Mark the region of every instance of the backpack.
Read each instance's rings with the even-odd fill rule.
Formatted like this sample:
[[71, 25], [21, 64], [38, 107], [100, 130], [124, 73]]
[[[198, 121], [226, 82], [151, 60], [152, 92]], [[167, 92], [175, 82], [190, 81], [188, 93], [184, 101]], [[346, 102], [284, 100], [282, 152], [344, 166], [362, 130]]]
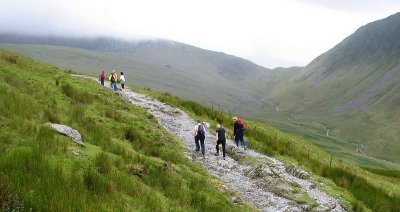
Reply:
[[200, 125], [199, 123], [197, 131], [197, 135], [204, 135], [205, 133], [204, 127], [201, 123]]
[[243, 131], [247, 129], [247, 126], [245, 122], [241, 119], [240, 118], [238, 122], [241, 129]]
[[115, 79], [113, 74], [111, 77], [111, 81], [110, 79], [111, 83], [115, 83]]

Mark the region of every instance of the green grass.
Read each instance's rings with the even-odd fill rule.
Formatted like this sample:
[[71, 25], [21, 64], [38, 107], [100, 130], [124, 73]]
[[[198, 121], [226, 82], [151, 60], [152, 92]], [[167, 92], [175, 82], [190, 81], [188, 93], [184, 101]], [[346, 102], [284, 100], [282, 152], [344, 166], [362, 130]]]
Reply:
[[[1, 91], [4, 99], [1, 110], [0, 125], [2, 142], [0, 149], [5, 152], [12, 148], [18, 149], [22, 142], [19, 138], [27, 141], [31, 134], [41, 140], [40, 134], [45, 137], [47, 131], [39, 132], [43, 122], [53, 121], [68, 124], [80, 130], [88, 142], [87, 149], [83, 151], [91, 161], [79, 161], [87, 165], [79, 169], [69, 160], [61, 160], [58, 156], [51, 157], [49, 166], [64, 170], [66, 175], [77, 169], [81, 174], [81, 180], [89, 191], [100, 188], [99, 193], [110, 191], [123, 197], [121, 201], [131, 201], [132, 190], [115, 191], [114, 187], [120, 188], [117, 183], [122, 181], [114, 179], [111, 183], [103, 178], [122, 169], [123, 160], [113, 157], [113, 155], [133, 155], [134, 162], [129, 162], [125, 171], [135, 176], [139, 182], [132, 182], [135, 186], [144, 184], [140, 190], [144, 192], [157, 190], [156, 194], [146, 202], [151, 202], [143, 208], [151, 208], [153, 202], [160, 201], [165, 206], [162, 210], [176, 209], [177, 206], [171, 203], [170, 199], [185, 202], [184, 198], [167, 196], [173, 194], [166, 188], [159, 189], [160, 183], [151, 181], [146, 175], [155, 176], [149, 172], [150, 166], [139, 158], [158, 158], [180, 167], [183, 162], [175, 158], [176, 153], [165, 147], [163, 142], [157, 142], [160, 137], [170, 136], [156, 127], [155, 120], [142, 110], [134, 109], [124, 110], [124, 103], [119, 103], [117, 97], [112, 95], [109, 90], [98, 90], [85, 80], [73, 79], [64, 74], [59, 73], [51, 67], [38, 64], [32, 66], [30, 61], [24, 64], [12, 54], [7, 54], [2, 65], [3, 78]], [[346, 163], [355, 160], [369, 167], [380, 167], [380, 161], [369, 160], [365, 161], [365, 157], [356, 157], [347, 150], [343, 150], [341, 146], [351, 150], [354, 144], [342, 142], [338, 145], [324, 144], [325, 139], [316, 144], [326, 149], [335, 149], [331, 153], [338, 153], [333, 159], [332, 167], [329, 166], [330, 155], [296, 136], [288, 135], [268, 126], [255, 122], [248, 121], [250, 127], [247, 134], [250, 147], [269, 155], [277, 157], [285, 161], [296, 163], [306, 169], [329, 179], [339, 187], [333, 189], [332, 193], [340, 195], [348, 209], [361, 210], [367, 207], [379, 211], [389, 210], [398, 211], [400, 188], [397, 178], [364, 171]], [[229, 115], [220, 113], [190, 101], [183, 101], [168, 94], [150, 92], [155, 97], [170, 104], [184, 108], [194, 117], [209, 121], [213, 126], [217, 121], [229, 128], [233, 128]], [[59, 154], [70, 155], [71, 147], [68, 140], [56, 134], [55, 139], [59, 143], [50, 142], [45, 139], [38, 146], [49, 154]], [[33, 77], [26, 73], [16, 78], [7, 75], [7, 69], [17, 69], [18, 66], [29, 67], [33, 66], [33, 70], [49, 71], [46, 80]], [[353, 115], [332, 120], [326, 118], [322, 121], [330, 126], [337, 126], [343, 123], [346, 129], [332, 133], [347, 135], [355, 128], [348, 127], [355, 122], [343, 122], [350, 118], [360, 122], [369, 117], [356, 116], [361, 120], [354, 119]], [[113, 165], [111, 171], [102, 173], [93, 165], [98, 157], [111, 158]], [[296, 132], [301, 136], [307, 135], [319, 139], [318, 133], [304, 134], [297, 129], [288, 128], [288, 132]], [[358, 128], [354, 135], [362, 138], [362, 132], [374, 125], [369, 124]], [[7, 102], [21, 102], [13, 107], [11, 111], [5, 110]], [[301, 129], [310, 129], [308, 124], [302, 120], [297, 123]], [[308, 98], [324, 96], [322, 90]], [[12, 178], [2, 177], [7, 186], [13, 187], [8, 181]], [[15, 113], [20, 117], [10, 121], [10, 115]], [[84, 204], [94, 204], [95, 200], [88, 198]], [[162, 167], [170, 167], [160, 162], [151, 161]], [[186, 94], [178, 93], [181, 97], [191, 92], [181, 89]], [[28, 111], [22, 105], [29, 105], [32, 109]], [[380, 113], [374, 117], [384, 118], [384, 114]], [[150, 121], [151, 128], [141, 119]], [[133, 205], [137, 208], [140, 203], [133, 201]], [[40, 115], [32, 114], [32, 111], [40, 111]], [[185, 204], [192, 206], [199, 206], [191, 202]], [[50, 101], [46, 101], [48, 95], [53, 96]], [[151, 70], [145, 67], [137, 71]], [[73, 70], [81, 73], [89, 70]], [[15, 93], [4, 93], [8, 89]], [[293, 98], [289, 97], [287, 102], [292, 102]], [[104, 205], [113, 204], [101, 201]], [[276, 120], [287, 119], [283, 116]], [[104, 184], [103, 187], [91, 186]], [[180, 171], [177, 176], [184, 176]], [[22, 89], [16, 93], [15, 88]], [[112, 111], [108, 108], [119, 108]], [[202, 205], [201, 210], [208, 207]], [[354, 79], [350, 75], [347, 79]], [[31, 147], [36, 145], [30, 142]], [[326, 105], [333, 103], [328, 101]], [[385, 134], [385, 130], [379, 133]], [[108, 153], [104, 157], [103, 152]], [[193, 170], [193, 168], [182, 170]]]
[[[334, 183], [333, 190], [326, 191], [336, 196], [346, 205], [348, 210], [361, 211], [370, 209], [374, 211], [400, 211], [400, 185], [398, 180], [388, 177], [377, 175], [350, 165], [339, 158], [333, 157], [331, 155], [306, 141], [298, 137], [289, 135], [269, 126], [260, 123], [247, 120], [248, 126], [246, 133], [246, 137], [250, 148], [257, 150], [268, 155], [276, 157], [288, 162], [293, 162], [317, 175], [330, 180]], [[224, 114], [198, 104], [194, 102], [182, 100], [167, 93], [159, 93], [148, 90], [141, 90], [164, 102], [181, 108], [188, 112], [194, 118], [210, 122], [213, 127], [218, 122], [228, 128], [228, 134], [232, 135], [232, 123], [230, 114]], [[392, 173], [398, 173], [394, 171]]]
[[[144, 110], [122, 100], [118, 95], [90, 80], [72, 76], [52, 66], [39, 63], [0, 49], [0, 206], [17, 210], [50, 211], [230, 211], [249, 211], [253, 209], [245, 205], [236, 205], [227, 199], [228, 194], [219, 190], [219, 182], [198, 165], [187, 160], [181, 152], [186, 151], [177, 140], [158, 125], [156, 120]], [[69, 139], [50, 130], [47, 123], [54, 122], [68, 125], [80, 132], [86, 147], [80, 147]], [[73, 156], [71, 150], [80, 150], [80, 156]]]
[[390, 170], [378, 169], [364, 168], [367, 170], [373, 173], [381, 175], [395, 178], [399, 178], [400, 180], [400, 171], [396, 170]]
[[[7, 49], [57, 66], [65, 69], [69, 69], [89, 76], [98, 77], [100, 73], [101, 68], [105, 68], [109, 70], [115, 69], [124, 72], [126, 76], [127, 83], [129, 83], [173, 93], [176, 95], [198, 101], [205, 100], [208, 105], [217, 104], [234, 109], [235, 108], [241, 108], [239, 102], [247, 102], [251, 101], [248, 107], [253, 107], [257, 102], [256, 98], [249, 99], [248, 96], [255, 94], [234, 84], [238, 82], [245, 86], [253, 84], [253, 79], [249, 79], [245, 83], [240, 75], [238, 80], [231, 71], [237, 69], [251, 73], [263, 73], [266, 69], [256, 65], [243, 63], [242, 59], [219, 53], [215, 53], [203, 50], [193, 47], [160, 43], [156, 45], [149, 42], [132, 53], [114, 52], [96, 51], [79, 48], [73, 48], [65, 46], [37, 45], [15, 44], [0, 44], [0, 48]], [[249, 78], [258, 78], [250, 74]], [[197, 83], [192, 83], [195, 78]], [[218, 84], [212, 83], [218, 80]], [[144, 49], [142, 52], [140, 48]]]
[[[306, 80], [296, 80], [292, 79], [275, 87], [270, 91], [266, 95], [273, 99], [273, 101], [281, 106], [281, 110], [294, 115], [293, 120], [299, 123], [309, 123], [315, 120], [327, 124], [332, 130], [331, 135], [336, 137], [344, 141], [350, 145], [359, 145], [364, 144], [368, 156], [382, 160], [379, 162], [389, 161], [388, 166], [391, 163], [400, 164], [400, 158], [397, 150], [400, 148], [400, 137], [398, 131], [400, 113], [398, 112], [397, 107], [400, 98], [399, 91], [400, 88], [396, 82], [397, 79], [395, 75], [399, 62], [398, 58], [383, 58], [379, 61], [374, 63], [362, 63], [354, 65], [342, 67], [329, 74], [321, 73], [326, 65], [323, 60], [317, 62], [303, 69], [296, 78], [301, 78]], [[351, 110], [344, 110], [336, 113], [334, 109], [338, 106], [344, 105], [357, 99], [361, 106], [356, 107]], [[285, 117], [277, 117], [276, 121], [287, 122], [288, 115]], [[321, 79], [319, 80], [313, 80], [305, 77], [310, 75]], [[264, 115], [265, 119], [272, 119], [266, 112]], [[348, 151], [354, 151], [354, 148], [347, 148]], [[357, 165], [357, 159], [353, 160]], [[361, 101], [364, 99], [368, 100], [365, 102]]]
[[[268, 70], [257, 71], [260, 67], [244, 66], [243, 71], [250, 70], [250, 74], [235, 72], [238, 67], [242, 67], [214, 57], [209, 58], [209, 52], [195, 51], [188, 51], [168, 46], [161, 47], [163, 51], [147, 45], [148, 51], [132, 54], [117, 52], [104, 52], [61, 46], [14, 44], [1, 44], [1, 47], [65, 68], [87, 75], [97, 77], [101, 67], [126, 72], [127, 82], [165, 92], [200, 103], [204, 102], [209, 108], [213, 105], [226, 112], [231, 111], [237, 114], [243, 114], [252, 119], [270, 124], [282, 130], [302, 136], [332, 154], [358, 166], [374, 168], [400, 169], [398, 149], [400, 148], [400, 136], [396, 127], [400, 125], [400, 112], [396, 112], [400, 97], [397, 85], [390, 91], [390, 83], [383, 89], [375, 94], [368, 104], [373, 110], [359, 110], [333, 115], [329, 112], [336, 106], [349, 102], [370, 86], [377, 79], [393, 67], [397, 66], [398, 60], [381, 61], [374, 64], [359, 64], [352, 66], [344, 66], [329, 75], [326, 80], [316, 85], [307, 81], [294, 80], [293, 76], [300, 78], [298, 75], [304, 76], [324, 70], [325, 65], [322, 60], [316, 63], [312, 67]], [[324, 138], [324, 132], [314, 133], [315, 127], [308, 125], [314, 120], [325, 123], [332, 129], [331, 135], [335, 137], [334, 140]], [[265, 95], [287, 113], [276, 112], [269, 104], [265, 104], [261, 100]], [[364, 143], [367, 154], [361, 155], [354, 151], [356, 146]], [[387, 97], [380, 107], [373, 105], [382, 96]], [[294, 114], [293, 120], [288, 121], [289, 114]], [[197, 83], [192, 83], [195, 78]]]
[[[356, 166], [375, 169], [400, 169], [400, 164], [388, 161], [381, 158], [372, 157], [364, 152], [360, 153], [355, 151], [360, 144], [348, 142], [349, 141], [337, 136], [337, 128], [333, 126], [333, 122], [328, 121], [324, 119], [323, 123], [329, 123], [328, 126], [333, 128], [328, 138], [324, 129], [312, 122], [319, 119], [316, 117], [312, 118], [303, 116], [303, 117], [298, 116], [295, 120], [283, 120], [290, 115], [281, 113], [283, 114], [279, 115], [285, 117], [275, 117], [272, 114], [267, 116], [268, 118], [257, 120], [259, 121], [267, 123], [289, 134], [299, 136], [335, 156], [340, 158], [345, 161]], [[363, 128], [353, 132], [356, 134], [367, 134], [368, 131]], [[338, 124], [345, 123], [343, 120], [334, 120], [334, 122]], [[356, 124], [356, 121], [350, 119], [346, 125], [352, 124], [350, 123]], [[368, 150], [367, 153], [371, 153]]]

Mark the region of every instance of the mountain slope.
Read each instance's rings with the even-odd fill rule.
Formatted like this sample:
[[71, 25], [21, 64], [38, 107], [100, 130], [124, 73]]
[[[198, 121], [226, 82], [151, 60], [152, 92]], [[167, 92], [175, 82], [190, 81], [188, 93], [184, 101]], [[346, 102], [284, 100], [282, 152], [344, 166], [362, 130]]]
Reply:
[[131, 56], [142, 59], [151, 63], [169, 66], [173, 66], [183, 72], [196, 72], [204, 75], [216, 72], [228, 79], [249, 75], [253, 75], [266, 69], [247, 60], [220, 52], [215, 52], [202, 49], [192, 46], [174, 41], [160, 39], [152, 40], [137, 40], [129, 41], [110, 38], [76, 38], [49, 36], [30, 36], [14, 34], [0, 34], [0, 43], [31, 44], [61, 46], [90, 50], [100, 52], [111, 52], [126, 53]]
[[[398, 38], [400, 35], [400, 12], [385, 19], [374, 22], [362, 27], [350, 36], [330, 50], [315, 59], [292, 79], [291, 83], [294, 91], [298, 87], [305, 87], [310, 95], [316, 94], [319, 89], [331, 86], [330, 91], [332, 93], [329, 97], [344, 91], [355, 92], [357, 95], [360, 91], [371, 87], [372, 83], [384, 80], [384, 82], [380, 83], [379, 89], [375, 89], [376, 93], [384, 89], [385, 83], [389, 85], [398, 78], [397, 72], [397, 67], [399, 64], [400, 50], [400, 42]], [[324, 98], [314, 99], [305, 97], [304, 99], [312, 102], [306, 103], [308, 107], [323, 103]], [[347, 99], [343, 99], [342, 101], [333, 103], [326, 106], [337, 105]], [[388, 75], [384, 75], [388, 72], [394, 72]], [[348, 98], [354, 98], [353, 94]], [[359, 88], [353, 86], [360, 86]]]
[[400, 124], [399, 120], [398, 105], [400, 101], [400, 39], [400, 12], [387, 18], [370, 23], [362, 27], [333, 48], [315, 59], [295, 76], [278, 86], [272, 91], [268, 92], [268, 96], [280, 105], [283, 110], [296, 114], [300, 117], [307, 117], [309, 121], [317, 119], [333, 128], [332, 135], [348, 139], [352, 142], [364, 145], [367, 153], [373, 156], [399, 162], [400, 134], [397, 129]]
[[242, 103], [254, 110], [261, 104], [249, 87], [254, 87], [254, 84], [261, 83], [258, 79], [262, 76], [272, 71], [240, 58], [222, 53], [205, 50], [177, 42], [165, 40], [128, 41], [106, 38], [79, 38], [45, 37], [26, 36], [10, 34], [1, 34], [0, 43], [15, 43], [27, 45], [3, 45], [2, 47], [25, 54], [31, 57], [66, 68], [75, 70], [97, 76], [101, 68], [115, 69], [127, 73], [127, 81], [140, 85], [170, 92], [183, 97], [199, 101], [207, 100], [211, 103], [223, 105], [226, 111], [238, 109]]
[[[380, 163], [384, 163], [388, 160], [399, 164], [400, 157], [397, 151], [400, 147], [400, 135], [397, 129], [399, 122], [397, 109], [399, 82], [398, 31], [398, 21], [399, 13], [385, 19], [364, 26], [332, 49], [315, 59], [306, 68], [274, 69], [266, 69], [245, 60], [221, 53], [209, 51], [172, 41], [160, 40], [130, 42], [106, 38], [74, 38], [21, 36], [4, 34], [0, 36], [0, 42], [17, 44], [5, 44], [1, 46], [61, 67], [73, 69], [97, 77], [100, 68], [116, 69], [126, 73], [128, 82], [168, 92], [186, 99], [193, 100], [223, 110], [273, 124], [283, 130], [311, 138], [313, 142], [333, 154], [340, 155], [362, 166], [370, 166], [369, 162], [361, 159], [370, 156], [381, 159]], [[322, 124], [323, 129], [315, 126], [314, 122]], [[356, 151], [362, 146], [362, 151]]]
[[[0, 151], [0, 205], [3, 210], [4, 204], [12, 210], [63, 211], [75, 210], [124, 211], [254, 211], [248, 206], [243, 204], [243, 200], [221, 185], [218, 180], [209, 176], [197, 165], [188, 160], [179, 142], [161, 128], [153, 116], [140, 109], [120, 99], [118, 95], [90, 80], [71, 76], [54, 67], [36, 62], [11, 53], [0, 51], [0, 105]], [[354, 175], [355, 167], [349, 166], [341, 160], [334, 159], [329, 166], [326, 160], [330, 155], [305, 141], [295, 138], [263, 124], [248, 121], [248, 123], [257, 127], [249, 128], [249, 135], [256, 141], [248, 144], [261, 151], [285, 159], [321, 176], [332, 178], [333, 182], [313, 174], [310, 178], [300, 179], [304, 172], [289, 164], [288, 168], [276, 160], [251, 151], [247, 152], [245, 158], [235, 158], [240, 165], [254, 166], [254, 172], [246, 172], [265, 189], [270, 189], [279, 196], [294, 198], [297, 204], [304, 206], [310, 199], [304, 199], [304, 190], [315, 198], [319, 198], [326, 205], [321, 210], [342, 206], [335, 203], [314, 191], [320, 190], [340, 198], [348, 209], [399, 210], [398, 178], [378, 178], [370, 181], [371, 173], [361, 170]], [[81, 132], [86, 148], [77, 146], [66, 137], [56, 134], [48, 129], [47, 122], [56, 122], [68, 124]], [[215, 120], [209, 115], [218, 116], [228, 126], [233, 127], [229, 116], [198, 105], [194, 107], [164, 93], [153, 93], [153, 95], [164, 96], [169, 100], [185, 104], [187, 109], [201, 109], [193, 114], [209, 118], [214, 126]], [[175, 114], [163, 109], [172, 107], [156, 103], [154, 110], [164, 111], [165, 115], [172, 120], [169, 124], [169, 128], [186, 134], [186, 143], [193, 147], [190, 141], [191, 134], [173, 123]], [[243, 169], [221, 162], [223, 168], [218, 164], [209, 164], [221, 172], [229, 176], [223, 169], [238, 169], [242, 173]], [[280, 176], [289, 181], [292, 188], [275, 187], [276, 183], [283, 184], [276, 176]], [[141, 99], [133, 97], [133, 101], [148, 108], [147, 101], [156, 102], [150, 98]], [[260, 177], [266, 174], [270, 176], [275, 183]], [[234, 149], [228, 155], [244, 155]], [[305, 146], [312, 149], [312, 154], [307, 156]], [[235, 180], [237, 176], [233, 174], [232, 183], [242, 188]], [[235, 199], [235, 203], [226, 199], [227, 195]], [[78, 156], [71, 155], [71, 150], [78, 151]], [[257, 200], [258, 196], [253, 200], [260, 204], [265, 204]], [[268, 201], [277, 201], [274, 196]], [[318, 206], [311, 201], [311, 207]], [[289, 140], [293, 145], [287, 145]], [[156, 112], [156, 116], [163, 116]], [[246, 189], [240, 191], [248, 193]], [[274, 209], [278, 205], [271, 205]]]
[[[134, 106], [122, 100], [109, 89], [101, 87], [91, 80], [74, 77], [52, 66], [36, 62], [18, 55], [0, 50], [0, 199], [0, 211], [167, 211], [252, 211], [253, 209], [245, 205], [237, 205], [228, 199], [233, 193], [219, 191], [220, 181], [208, 175], [206, 171], [183, 155], [184, 150], [179, 141], [158, 125], [154, 117], [142, 109]], [[67, 124], [81, 133], [85, 147], [78, 146], [68, 138], [51, 131], [46, 124], [50, 122]], [[79, 153], [74, 155], [71, 151]]]

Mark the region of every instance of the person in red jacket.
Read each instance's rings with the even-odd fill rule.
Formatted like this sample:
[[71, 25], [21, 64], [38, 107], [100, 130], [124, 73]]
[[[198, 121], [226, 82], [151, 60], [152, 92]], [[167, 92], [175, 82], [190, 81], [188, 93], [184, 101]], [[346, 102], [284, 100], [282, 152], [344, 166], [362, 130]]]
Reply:
[[101, 85], [105, 86], [104, 85], [105, 75], [106, 70], [104, 69], [103, 68], [101, 72], [100, 79]]
[[245, 151], [247, 149], [247, 145], [245, 139], [244, 141], [244, 137], [246, 126], [243, 120], [242, 120], [237, 117], [233, 117], [234, 125], [234, 134], [236, 146], [239, 148], [239, 142], [240, 140], [242, 144]]

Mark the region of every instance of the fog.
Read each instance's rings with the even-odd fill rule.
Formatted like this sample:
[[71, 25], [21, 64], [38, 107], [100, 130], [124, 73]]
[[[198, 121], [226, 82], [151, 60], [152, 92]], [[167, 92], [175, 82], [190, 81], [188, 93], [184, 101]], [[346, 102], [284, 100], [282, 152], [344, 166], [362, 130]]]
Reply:
[[201, 1], [179, 0], [162, 1], [154, 0], [141, 1], [105, 0], [55, 0], [0, 0], [0, 31], [40, 35], [87, 36], [107, 36], [128, 39], [143, 39], [162, 38], [174, 40], [207, 49], [224, 52], [248, 59], [267, 68], [297, 66], [304, 66], [317, 56], [328, 50], [348, 36], [361, 26], [375, 20], [383, 18], [400, 11], [400, 2], [389, 0], [378, 1], [368, 0], [340, 1], [294, 0], [267, 1], [257, 0], [237, 0], [233, 1], [223, 0], [218, 1], [206, 0]]

